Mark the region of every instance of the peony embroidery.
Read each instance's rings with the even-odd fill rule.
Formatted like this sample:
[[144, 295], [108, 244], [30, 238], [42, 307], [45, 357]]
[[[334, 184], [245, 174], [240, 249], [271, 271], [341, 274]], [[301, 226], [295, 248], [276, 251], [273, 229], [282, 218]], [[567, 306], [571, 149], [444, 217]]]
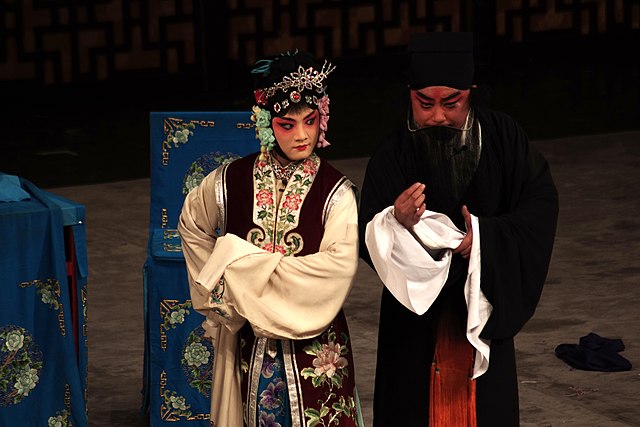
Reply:
[[21, 329], [16, 329], [14, 330], [10, 330], [6, 335], [5, 347], [7, 352], [16, 352], [22, 348], [24, 344], [24, 335], [21, 331]]
[[313, 367], [302, 368], [301, 375], [306, 380], [310, 379], [314, 388], [320, 388], [325, 400], [318, 400], [316, 406], [305, 406], [304, 412], [308, 426], [319, 426], [340, 425], [339, 419], [343, 416], [353, 419], [358, 415], [354, 397], [337, 396], [333, 388], [339, 389], [343, 387], [343, 379], [349, 376], [348, 362], [345, 356], [350, 352], [346, 344], [350, 337], [343, 333], [340, 338], [345, 344], [339, 344], [337, 335], [332, 329], [321, 336], [327, 342], [322, 343], [317, 339], [303, 349], [306, 354], [315, 356], [312, 362]]
[[202, 344], [198, 342], [194, 342], [189, 344], [184, 351], [184, 359], [188, 365], [194, 366], [196, 368], [209, 363], [209, 357], [211, 356], [211, 352]]
[[0, 328], [0, 408], [18, 404], [29, 395], [38, 385], [40, 378], [39, 374], [43, 366], [43, 359], [42, 354], [32, 335], [24, 328], [13, 325], [8, 325]]
[[287, 251], [285, 247], [281, 245], [274, 245], [271, 243], [267, 243], [262, 246], [262, 247], [265, 251], [273, 253], [278, 252], [284, 255], [287, 255]]
[[332, 378], [337, 371], [349, 365], [347, 359], [341, 356], [341, 346], [337, 343], [330, 342], [322, 345], [322, 350], [316, 353], [316, 357], [313, 361], [313, 365], [315, 368], [315, 374], [318, 376], [325, 375], [329, 378]]
[[48, 418], [47, 427], [64, 427], [71, 426], [69, 419], [70, 413], [66, 409], [61, 412], [56, 412], [56, 415]]
[[303, 171], [304, 174], [312, 176], [316, 174], [317, 172], [317, 166], [312, 160], [308, 159], [302, 163]]
[[189, 385], [204, 396], [210, 396], [212, 383], [213, 365], [215, 351], [211, 340], [204, 337], [205, 333], [203, 328], [199, 325], [195, 330], [191, 331], [182, 349], [181, 363], [183, 372]]
[[302, 201], [302, 197], [300, 195], [296, 194], [289, 194], [291, 195], [287, 195], [283, 204], [283, 207], [292, 211], [297, 211]]
[[295, 255], [302, 250], [304, 243], [301, 236], [293, 231], [297, 226], [304, 201], [310, 190], [320, 165], [320, 159], [314, 154], [299, 164], [287, 185], [278, 206], [276, 208], [275, 184], [272, 170], [269, 165], [269, 158], [267, 153], [266, 160], [256, 159], [254, 166], [254, 198], [253, 221], [256, 226], [247, 232], [247, 241], [269, 252], [279, 252], [286, 256]]
[[269, 190], [263, 189], [257, 193], [256, 198], [256, 202], [257, 206], [264, 207], [266, 206], [273, 205], [274, 201], [273, 200], [272, 194]]

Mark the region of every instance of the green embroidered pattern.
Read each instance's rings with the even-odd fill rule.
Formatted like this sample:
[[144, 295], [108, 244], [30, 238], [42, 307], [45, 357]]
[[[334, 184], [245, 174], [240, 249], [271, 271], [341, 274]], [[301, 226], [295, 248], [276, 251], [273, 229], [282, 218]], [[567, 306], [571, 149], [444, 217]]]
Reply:
[[177, 121], [175, 118], [175, 122], [169, 122], [170, 124], [168, 127], [166, 122], [165, 125], [165, 139], [163, 143], [163, 148], [169, 149], [173, 147], [177, 148], [181, 144], [186, 144], [188, 141], [190, 136], [193, 136], [193, 129], [195, 128], [195, 124], [192, 122], [186, 123]]
[[177, 325], [183, 324], [185, 320], [185, 316], [190, 314], [189, 309], [193, 307], [191, 301], [187, 301], [183, 303], [171, 306], [171, 310], [167, 312], [164, 316], [164, 321], [161, 327], [165, 330], [169, 330], [169, 328], [175, 329]]
[[322, 335], [323, 343], [316, 339], [311, 344], [303, 349], [304, 353], [314, 356], [313, 367], [308, 367], [301, 370], [301, 374], [304, 379], [311, 379], [314, 388], [326, 387], [325, 400], [318, 400], [315, 407], [306, 407], [304, 412], [308, 427], [338, 425], [342, 416], [355, 419], [357, 413], [355, 400], [351, 396], [346, 400], [343, 395], [338, 399], [337, 394], [333, 392], [334, 388], [340, 389], [343, 385], [343, 379], [349, 376], [348, 360], [343, 356], [348, 355], [348, 349], [346, 345], [349, 339], [345, 334], [341, 337], [344, 344], [339, 343], [335, 332], [330, 330]]
[[66, 331], [64, 319], [64, 312], [63, 307], [59, 300], [61, 295], [61, 290], [60, 283], [57, 279], [51, 278], [41, 280], [37, 279], [35, 280], [22, 282], [18, 284], [19, 287], [24, 288], [35, 286], [38, 294], [40, 295], [42, 302], [48, 305], [51, 309], [58, 310], [58, 319], [59, 327], [63, 336], [66, 335]]
[[204, 328], [198, 327], [190, 333], [183, 348], [181, 362], [184, 372], [190, 386], [195, 389], [203, 395], [209, 397], [211, 392], [213, 372], [214, 349], [213, 344], [210, 339], [204, 337]]
[[72, 423], [69, 420], [70, 413], [66, 410], [61, 411], [63, 412], [57, 411], [55, 416], [49, 417], [47, 427], [72, 427]]
[[278, 206], [275, 205], [276, 183], [269, 159], [262, 160], [258, 157], [254, 165], [254, 200], [255, 198], [253, 221], [258, 226], [250, 230], [246, 239], [253, 244], [270, 252], [279, 252], [286, 256], [294, 255], [303, 249], [303, 240], [300, 234], [290, 232], [298, 226], [301, 208], [310, 190], [320, 165], [320, 158], [314, 153], [298, 165], [286, 187]]
[[0, 406], [8, 406], [18, 404], [29, 395], [39, 382], [39, 374], [43, 365], [42, 353], [39, 349], [30, 333], [22, 327], [12, 325], [8, 325], [0, 329]]
[[163, 416], [163, 420], [175, 421], [181, 418], [187, 418], [191, 417], [192, 413], [190, 410], [191, 405], [187, 404], [185, 397], [178, 395], [175, 391], [165, 390], [162, 395], [164, 402], [161, 409]]

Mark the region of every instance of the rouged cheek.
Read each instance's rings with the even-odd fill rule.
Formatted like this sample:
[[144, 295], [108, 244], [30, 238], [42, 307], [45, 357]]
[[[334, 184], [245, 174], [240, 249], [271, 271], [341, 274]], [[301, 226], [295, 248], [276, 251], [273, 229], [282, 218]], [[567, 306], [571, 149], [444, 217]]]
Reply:
[[281, 130], [276, 127], [274, 129], [274, 136], [277, 141], [281, 144], [285, 143], [289, 138], [288, 137], [288, 132], [283, 130]]
[[313, 133], [318, 131], [319, 127], [319, 122], [314, 122], [314, 123], [309, 125], [305, 125], [307, 132], [309, 132]]

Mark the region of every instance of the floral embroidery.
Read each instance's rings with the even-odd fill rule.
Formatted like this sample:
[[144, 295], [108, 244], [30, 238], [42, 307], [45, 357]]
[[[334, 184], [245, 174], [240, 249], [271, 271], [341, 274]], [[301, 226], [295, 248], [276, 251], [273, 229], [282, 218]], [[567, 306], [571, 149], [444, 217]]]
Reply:
[[[298, 194], [288, 194], [285, 198], [283, 205], [283, 207], [291, 211], [298, 211], [299, 207], [302, 202], [302, 197]], [[287, 221], [293, 222], [293, 215], [287, 215]]]
[[263, 189], [258, 192], [256, 196], [257, 202], [256, 201], [257, 206], [262, 207], [274, 204], [273, 195], [271, 192], [265, 189]]
[[262, 246], [262, 250], [263, 249], [269, 252], [278, 252], [284, 255], [286, 255], [286, 250], [283, 246], [279, 245], [274, 245], [271, 243], [267, 243]]
[[186, 377], [190, 386], [194, 388], [203, 395], [209, 397], [211, 391], [213, 370], [214, 348], [211, 340], [204, 337], [205, 330], [201, 327], [199, 327], [190, 333], [183, 348], [181, 364]]
[[[275, 182], [273, 176], [273, 171], [268, 167], [268, 162], [258, 157], [254, 165], [254, 190], [256, 201], [254, 209], [254, 222], [258, 225], [268, 225], [274, 222], [276, 215], [276, 208], [273, 202], [275, 199], [274, 193], [275, 189]], [[263, 247], [263, 244], [273, 242], [273, 227], [254, 228], [248, 232], [247, 240], [259, 247]], [[271, 199], [271, 203], [264, 202]], [[264, 233], [267, 229], [267, 234]]]
[[315, 375], [320, 378], [325, 374], [327, 378], [331, 379], [338, 370], [345, 368], [348, 364], [347, 359], [341, 356], [341, 349], [347, 348], [337, 343], [330, 342], [322, 345], [322, 350], [316, 353], [316, 359], [314, 359], [313, 363]]
[[254, 165], [254, 196], [256, 201], [254, 207], [254, 222], [258, 227], [250, 230], [247, 236], [247, 241], [270, 252], [279, 252], [286, 256], [294, 255], [303, 249], [303, 240], [301, 235], [291, 231], [297, 227], [302, 206], [306, 197], [310, 190], [320, 165], [320, 159], [314, 153], [298, 165], [286, 187], [279, 206], [277, 209], [273, 202], [276, 198], [274, 194], [276, 186], [273, 172], [267, 159], [257, 159]]
[[306, 159], [302, 164], [303, 169], [303, 173], [311, 176], [316, 174], [317, 172], [317, 167], [315, 163], [309, 159]]
[[206, 347], [198, 342], [193, 342], [185, 349], [184, 354], [184, 359], [188, 365], [192, 365], [196, 368], [209, 362], [209, 357], [211, 354]]
[[223, 298], [225, 286], [225, 280], [223, 275], [218, 281], [214, 287], [211, 294], [210, 301], [212, 303], [218, 304], [222, 304], [223, 302], [222, 298]]
[[172, 146], [177, 148], [181, 144], [186, 144], [190, 136], [191, 136], [195, 133], [191, 130], [195, 128], [195, 124], [190, 122], [191, 123], [186, 123], [174, 124], [171, 128], [166, 134], [166, 137], [162, 145], [167, 149], [172, 148]]
[[313, 362], [314, 368], [304, 368], [301, 373], [305, 379], [311, 378], [314, 387], [319, 387], [326, 383], [331, 390], [335, 385], [338, 389], [342, 387], [342, 378], [349, 376], [349, 370], [347, 369], [348, 361], [343, 356], [349, 353], [346, 345], [341, 345], [335, 341], [337, 336], [334, 331], [330, 331], [326, 334], [328, 341], [326, 344], [321, 344], [316, 338], [311, 345], [305, 347], [303, 350], [307, 354], [316, 356]]
[[184, 316], [187, 311], [183, 309], [179, 309], [181, 310], [171, 312], [170, 315], [169, 322], [171, 325], [180, 324], [184, 322]]
[[236, 159], [240, 158], [240, 156], [230, 152], [224, 153], [216, 151], [214, 152], [206, 153], [195, 160], [188, 169], [183, 180], [182, 194], [187, 195], [192, 190], [197, 187], [208, 174], [218, 167], [231, 162]]
[[[247, 360], [245, 358], [241, 357], [240, 366], [241, 372], [241, 376], [244, 376], [249, 370], [249, 364]], [[244, 347], [246, 346], [247, 342], [244, 338], [240, 338], [240, 355], [244, 354], [243, 351]]]
[[41, 296], [41, 301], [46, 304], [51, 308], [57, 310], [61, 308], [61, 304], [59, 302], [60, 294], [61, 296], [60, 284], [57, 279], [50, 278], [42, 280], [35, 280], [22, 282], [18, 285], [23, 288], [31, 286], [35, 286], [39, 295]]
[[188, 170], [187, 174], [184, 179], [182, 192], [184, 196], [185, 195], [198, 186], [202, 181], [205, 177], [204, 170], [201, 166], [194, 162]]
[[282, 356], [282, 350], [279, 344], [274, 340], [268, 340], [261, 368], [259, 383], [256, 390], [259, 392], [257, 413], [259, 414], [260, 426], [265, 425], [288, 425], [287, 420], [290, 416], [288, 402], [288, 391], [285, 377], [284, 364]]
[[264, 390], [260, 395], [261, 398], [260, 403], [261, 406], [269, 410], [273, 410], [279, 408], [282, 404], [284, 400], [284, 396], [283, 396], [286, 391], [286, 383], [279, 377], [267, 385], [267, 389]]
[[72, 425], [69, 421], [69, 417], [70, 413], [66, 410], [61, 411], [63, 412], [56, 412], [56, 416], [48, 417], [48, 423], [47, 427], [67, 427]]
[[164, 320], [161, 326], [164, 330], [169, 330], [169, 328], [175, 329], [179, 325], [185, 322], [185, 316], [190, 314], [189, 308], [192, 308], [192, 304], [191, 301], [187, 301], [187, 302], [180, 304], [175, 305], [171, 307], [171, 310], [164, 315]]
[[39, 374], [43, 365], [41, 352], [35, 343], [32, 337], [26, 329], [11, 324], [0, 329], [0, 406], [7, 406], [19, 403], [30, 394], [39, 382]]
[[338, 399], [337, 394], [333, 392], [334, 387], [340, 389], [343, 385], [343, 378], [349, 377], [348, 361], [344, 356], [348, 354], [348, 348], [345, 344], [350, 340], [344, 333], [341, 338], [344, 344], [339, 343], [335, 332], [330, 330], [321, 336], [327, 341], [323, 344], [317, 339], [303, 349], [305, 353], [315, 357], [312, 363], [313, 367], [302, 368], [301, 374], [304, 379], [311, 379], [314, 388], [326, 387], [325, 399], [316, 401], [320, 407], [306, 407], [304, 413], [309, 427], [318, 426], [328, 426], [332, 424], [339, 424], [339, 420], [343, 415], [355, 419], [356, 413], [356, 406], [354, 398], [350, 397], [346, 399], [342, 396]]
[[167, 411], [169, 415], [188, 418], [191, 417], [192, 413], [189, 409], [190, 409], [190, 405], [187, 404], [185, 397], [178, 395], [173, 391], [165, 390], [162, 395], [164, 402], [162, 412]]
[[49, 306], [51, 309], [58, 310], [58, 324], [62, 335], [66, 336], [66, 331], [64, 319], [64, 310], [62, 305], [59, 301], [61, 294], [60, 282], [56, 279], [52, 278], [41, 280], [37, 279], [35, 280], [22, 282], [18, 284], [19, 287], [24, 288], [35, 286], [39, 295], [41, 296], [41, 301]]
[[266, 378], [270, 378], [273, 376], [274, 372], [281, 369], [280, 363], [275, 359], [274, 359], [270, 357], [269, 358], [265, 358], [262, 369], [262, 376]]
[[264, 412], [260, 412], [259, 426], [262, 427], [282, 427], [281, 424], [275, 421], [275, 415], [273, 414], [268, 414]]

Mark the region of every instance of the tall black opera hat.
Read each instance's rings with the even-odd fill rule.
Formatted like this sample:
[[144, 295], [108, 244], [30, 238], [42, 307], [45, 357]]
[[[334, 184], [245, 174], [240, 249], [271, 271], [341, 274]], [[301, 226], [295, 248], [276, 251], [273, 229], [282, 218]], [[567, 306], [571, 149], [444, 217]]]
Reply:
[[474, 73], [473, 44], [473, 32], [430, 32], [413, 35], [408, 45], [409, 63], [409, 88], [414, 89], [420, 89], [430, 86], [445, 86], [465, 90], [472, 86]]

